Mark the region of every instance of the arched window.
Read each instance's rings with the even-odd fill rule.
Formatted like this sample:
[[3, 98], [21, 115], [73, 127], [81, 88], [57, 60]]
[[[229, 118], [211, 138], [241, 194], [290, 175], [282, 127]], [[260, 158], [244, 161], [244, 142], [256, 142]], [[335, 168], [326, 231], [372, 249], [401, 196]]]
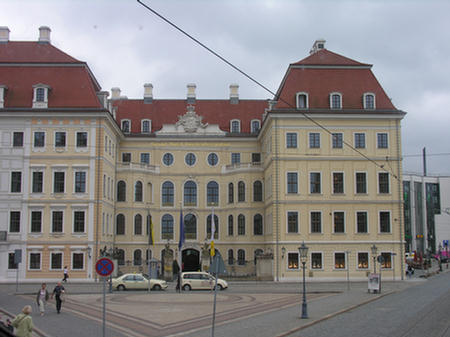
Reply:
[[162, 239], [165, 240], [173, 240], [174, 238], [174, 221], [173, 216], [169, 214], [166, 214], [162, 216], [161, 227]]
[[219, 186], [217, 182], [213, 181], [212, 181], [207, 184], [207, 202], [208, 206], [214, 205], [218, 205], [219, 201]]
[[233, 183], [229, 183], [228, 188], [228, 201], [229, 203], [233, 203], [234, 201], [234, 187]]
[[151, 132], [150, 125], [150, 121], [148, 120], [142, 120], [141, 131], [143, 133], [149, 133]]
[[240, 121], [238, 120], [232, 120], [231, 123], [231, 132], [234, 133], [239, 133], [241, 131], [240, 128]]
[[243, 249], [239, 249], [238, 252], [238, 265], [245, 265], [245, 251]]
[[242, 214], [241, 213], [238, 217], [238, 235], [245, 235], [245, 216]]
[[234, 224], [233, 215], [229, 215], [228, 218], [228, 234], [229, 236], [233, 236], [234, 234]]
[[258, 133], [260, 129], [260, 121], [258, 120], [252, 120], [251, 125], [251, 133]]
[[297, 98], [297, 108], [300, 109], [304, 109], [308, 108], [308, 95], [309, 94], [301, 92], [303, 93], [298, 93], [296, 94]]
[[375, 109], [375, 95], [371, 93], [365, 93], [363, 99], [364, 105], [364, 109]]
[[242, 181], [241, 180], [238, 184], [238, 202], [245, 202], [245, 183]]
[[342, 95], [339, 93], [331, 93], [330, 96], [330, 105], [331, 109], [341, 109], [342, 107]]
[[125, 265], [125, 253], [123, 249], [118, 249], [117, 251], [117, 255], [116, 255], [117, 257], [118, 265]]
[[184, 218], [185, 239], [193, 239], [193, 240], [197, 239], [197, 220], [195, 215], [191, 214], [187, 214]]
[[125, 235], [125, 216], [122, 214], [118, 214], [116, 217], [116, 235]]
[[263, 195], [262, 182], [260, 181], [255, 181], [253, 185], [253, 200], [254, 202], [258, 202], [263, 201]]
[[133, 264], [134, 266], [138, 266], [142, 265], [142, 251], [139, 249], [138, 249], [134, 251], [133, 258]]
[[122, 131], [125, 133], [130, 133], [131, 128], [130, 125], [131, 124], [129, 120], [123, 120], [121, 121], [122, 125]]
[[232, 249], [229, 249], [228, 252], [228, 265], [233, 265], [234, 263], [234, 253]]
[[262, 235], [263, 233], [263, 219], [261, 214], [256, 214], [254, 217], [254, 222], [253, 220], [254, 227], [253, 225], [254, 233], [252, 234], [257, 235]]
[[184, 206], [196, 206], [197, 204], [197, 187], [195, 182], [193, 181], [187, 181], [184, 185]]
[[137, 235], [142, 235], [142, 216], [140, 214], [136, 214], [134, 220], [134, 234]]
[[[207, 238], [210, 239], [211, 237], [211, 230], [212, 226], [211, 219], [212, 217], [210, 213], [207, 218]], [[219, 219], [217, 215], [214, 215], [214, 220], [215, 228], [214, 239], [218, 239], [219, 227]]]
[[142, 202], [143, 198], [143, 195], [142, 182], [138, 181], [135, 184], [135, 202]]
[[119, 202], [124, 201], [122, 202], [126, 201], [126, 183], [123, 181], [119, 181], [117, 185], [117, 201]]
[[162, 188], [162, 206], [173, 206], [174, 204], [174, 186], [172, 182], [168, 181], [167, 181], [163, 183]]

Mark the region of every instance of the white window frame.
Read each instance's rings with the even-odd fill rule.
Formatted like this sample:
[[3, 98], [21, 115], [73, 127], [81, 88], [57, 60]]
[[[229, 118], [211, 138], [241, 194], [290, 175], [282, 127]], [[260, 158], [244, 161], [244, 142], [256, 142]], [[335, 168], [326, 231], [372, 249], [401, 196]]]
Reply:
[[[381, 209], [383, 210], [378, 210], [378, 234], [387, 235], [389, 235], [393, 233], [392, 213], [391, 210], [385, 210]], [[389, 214], [389, 227], [390, 231], [388, 232], [381, 232], [381, 213], [383, 212], [388, 212]]]
[[[27, 265], [28, 271], [41, 271], [42, 269], [42, 248], [31, 248], [28, 252], [28, 261]], [[37, 269], [31, 269], [31, 254], [38, 254], [40, 255], [40, 259], [39, 268]]]
[[[296, 108], [299, 109], [308, 109], [309, 107], [309, 96], [307, 92], [297, 92], [296, 95]], [[302, 96], [303, 94], [306, 98], [305, 105], [305, 107], [300, 107], [299, 104], [299, 97]]]
[[[298, 146], [299, 139], [298, 132], [286, 132], [285, 137], [285, 143], [286, 149], [296, 149], [300, 146]], [[296, 142], [295, 147], [289, 147], [288, 144], [288, 135], [290, 134], [295, 134], [296, 136]]]
[[[48, 108], [48, 97], [49, 91], [51, 87], [45, 84], [40, 83], [38, 84], [33, 85], [33, 95], [32, 108]], [[37, 101], [37, 95], [38, 89], [43, 89], [44, 91], [44, 100], [42, 101]]]
[[[372, 266], [371, 265], [370, 253], [367, 251], [357, 251], [355, 255], [356, 261], [356, 269], [359, 270], [370, 270]], [[366, 253], [368, 256], [368, 267], [366, 268], [361, 268], [359, 267], [359, 263], [358, 254], [361, 253]]]
[[7, 90], [7, 86], [2, 84], [0, 84], [0, 108], [4, 108], [4, 101], [5, 91]]
[[[132, 129], [131, 120], [129, 119], [121, 119], [121, 124], [120, 124], [122, 132], [126, 134], [130, 134]], [[124, 130], [124, 122], [128, 122], [129, 128], [129, 130], [127, 131]]]
[[[342, 132], [332, 132], [330, 139], [331, 139], [330, 148], [333, 150], [339, 150], [344, 148], [344, 133]], [[342, 135], [342, 146], [340, 147], [333, 147], [333, 134], [338, 134]]]
[[[324, 230], [324, 221], [323, 212], [320, 210], [310, 210], [309, 213], [309, 234], [313, 235], [318, 234], [323, 234]], [[321, 217], [321, 231], [319, 232], [312, 232], [312, 227], [311, 216], [313, 212], [316, 213], [320, 213]]]
[[[49, 227], [50, 225], [49, 232], [52, 234], [60, 234], [60, 235], [64, 234], [65, 220], [65, 208], [63, 207], [59, 208], [51, 208], [50, 211], [50, 222]], [[62, 231], [60, 232], [54, 232], [53, 229], [53, 212], [58, 212], [62, 212], [62, 220], [63, 218], [62, 225]]]
[[[250, 121], [250, 129], [251, 133], [256, 133], [260, 131], [261, 127], [261, 121], [258, 119], [254, 119]], [[258, 130], [254, 130], [253, 125], [254, 122], [257, 122], [258, 124]]]
[[380, 257], [383, 253], [387, 254], [386, 253], [390, 254], [390, 260], [391, 264], [390, 262], [391, 267], [389, 268], [382, 267], [382, 265], [380, 262], [380, 269], [383, 270], [393, 270], [393, 259], [396, 257], [394, 256], [392, 251], [381, 251], [380, 253]]
[[[314, 150], [320, 149], [322, 144], [321, 143], [321, 133], [319, 131], [315, 131], [313, 132], [308, 132], [308, 148]], [[312, 147], [311, 138], [311, 134], [318, 134], [319, 136], [319, 146], [317, 147]]]
[[[338, 92], [331, 92], [329, 95], [329, 103], [330, 109], [337, 110], [342, 110], [343, 106], [343, 103], [342, 94]], [[340, 99], [340, 107], [333, 107], [332, 97], [335, 95], [338, 95]]]
[[[34, 132], [33, 130], [32, 147], [33, 152], [45, 152], [46, 144], [47, 132], [43, 130], [35, 130]], [[36, 147], [35, 144], [35, 134], [39, 132], [40, 133], [44, 133], [44, 143], [42, 147]]]
[[[219, 155], [215, 152], [210, 152], [206, 157], [206, 163], [207, 163], [209, 167], [214, 167], [218, 166], [218, 165], [220, 161]], [[217, 156], [217, 161], [215, 165], [211, 165], [209, 162], [209, 157], [211, 154], [215, 154], [216, 158]]]
[[[89, 132], [85, 130], [79, 130], [75, 132], [75, 148], [76, 152], [88, 152], [89, 150], [89, 140], [90, 142], [89, 136]], [[87, 137], [86, 141], [86, 145], [85, 147], [81, 146], [78, 146], [78, 134], [80, 134], [81, 133], [85, 133]]]
[[[20, 170], [16, 171], [16, 170], [12, 171], [11, 170], [9, 177], [10, 177], [9, 192], [9, 193], [14, 194], [20, 194], [24, 192], [23, 190], [24, 188], [24, 172]], [[13, 173], [20, 173], [20, 191], [12, 191]]]
[[[88, 192], [88, 170], [84, 169], [75, 169], [73, 172], [73, 193], [78, 195], [83, 194], [87, 194]], [[83, 192], [76, 192], [76, 173], [78, 173], [79, 172], [84, 172], [85, 174], [84, 189], [86, 190]]]
[[[321, 251], [311, 251], [309, 254], [309, 260], [310, 270], [313, 271], [317, 271], [324, 270], [324, 253]], [[313, 268], [312, 263], [312, 255], [313, 253], [317, 254], [321, 254], [321, 268]]]
[[[67, 169], [65, 168], [61, 168], [55, 167], [53, 168], [52, 169], [52, 177], [51, 194], [54, 195], [61, 195], [66, 193], [67, 189]], [[64, 191], [62, 192], [55, 192], [55, 173], [59, 172], [57, 173], [63, 172], [64, 174]]]
[[[389, 142], [390, 144], [389, 137], [389, 133], [387, 132], [377, 132], [376, 135], [376, 143], [377, 149], [385, 150], [389, 149]], [[384, 134], [386, 135], [386, 139], [387, 145], [386, 147], [381, 147], [379, 146], [379, 142], [378, 135], [381, 135], [379, 134]]]
[[[346, 216], [346, 212], [343, 210], [333, 210], [332, 213], [332, 233], [335, 234], [346, 234], [347, 232]], [[335, 216], [334, 218], [335, 213], [343, 213], [344, 219], [343, 217], [344, 225], [344, 231], [342, 232], [335, 232]]]
[[[286, 235], [295, 234], [299, 234], [301, 233], [300, 228], [300, 212], [296, 210], [286, 210]], [[297, 231], [295, 232], [289, 232], [289, 213], [297, 213]]]
[[[371, 110], [375, 110], [376, 108], [376, 97], [375, 93], [371, 92], [367, 92], [363, 94], [363, 108], [366, 109]], [[366, 101], [366, 97], [370, 95], [373, 96], [373, 108], [371, 108], [367, 107]]]
[[[347, 253], [344, 251], [334, 251], [333, 254], [333, 270], [340, 271], [344, 271], [348, 269], [348, 253]], [[336, 254], [338, 253], [343, 253], [345, 258], [344, 260], [345, 262], [345, 268], [336, 268]]]
[[[391, 193], [391, 176], [389, 173], [389, 172], [382, 171], [378, 171], [377, 174], [377, 190], [379, 195], [390, 195]], [[385, 192], [381, 193], [380, 190], [380, 176], [381, 172], [383, 174], [387, 174], [388, 176], [388, 191], [386, 194]]]
[[[230, 122], [230, 133], [240, 133], [241, 131], [241, 121], [238, 119], [232, 119]], [[238, 123], [238, 131], [233, 131], [233, 123], [236, 122]]]
[[[49, 271], [59, 271], [63, 270], [64, 264], [64, 252], [65, 251], [57, 249], [59, 250], [53, 249], [55, 250], [51, 250], [49, 256]], [[61, 262], [61, 267], [59, 268], [52, 268], [52, 255], [54, 254], [60, 254], [62, 255]]]
[[[29, 214], [29, 220], [30, 218], [29, 226], [27, 231], [29, 235], [33, 236], [37, 235], [38, 236], [42, 235], [44, 227], [44, 209], [40, 207], [38, 208], [30, 207]], [[41, 231], [39, 232], [32, 232], [32, 213], [35, 212], [40, 212], [41, 214], [41, 221], [40, 225]]]
[[[300, 258], [298, 249], [297, 251], [287, 251], [285, 254], [285, 267], [287, 271], [291, 271], [300, 270], [301, 266]], [[289, 254], [296, 254], [297, 256], [297, 268], [289, 268]]]
[[[353, 135], [353, 139], [354, 147], [358, 149], [367, 149], [367, 134], [364, 132], [354, 132]], [[363, 147], [359, 147], [357, 146], [356, 135], [358, 134], [363, 134], [364, 136], [364, 145]]]
[[[86, 256], [85, 252], [82, 251], [78, 249], [76, 250], [72, 250], [71, 253], [71, 270], [76, 271], [83, 271], [86, 269], [86, 265], [85, 256]], [[83, 256], [83, 268], [74, 268], [74, 263], [73, 265], [74, 259], [74, 254], [82, 254]]]
[[[332, 171], [331, 174], [331, 194], [334, 195], [340, 196], [345, 195], [346, 191], [345, 184], [346, 179], [345, 178], [345, 172], [343, 171]], [[341, 193], [335, 193], [334, 190], [334, 173], [342, 173], [342, 177], [343, 179], [342, 184], [343, 182], [343, 192]]]
[[[354, 194], [357, 195], [368, 195], [369, 193], [368, 179], [368, 175], [367, 171], [355, 171], [354, 178]], [[365, 180], [366, 192], [364, 193], [358, 193], [357, 190], [357, 173], [364, 173], [365, 175]]]
[[[297, 171], [287, 171], [285, 176], [286, 182], [286, 195], [298, 195], [299, 193], [299, 172]], [[290, 173], [295, 173], [297, 177], [297, 190], [294, 194], [294, 192], [289, 192], [289, 184], [288, 177]]]
[[[145, 119], [141, 120], [141, 133], [146, 134], [150, 134], [152, 129], [152, 123], [150, 119]], [[149, 127], [148, 131], [144, 131], [144, 122], [148, 122], [149, 123]]]
[[[323, 176], [321, 171], [310, 171], [308, 174], [308, 180], [309, 185], [308, 187], [310, 196], [311, 195], [322, 195], [323, 193], [323, 189], [322, 176]], [[312, 193], [311, 188], [311, 174], [313, 173], [319, 173], [320, 175], [320, 192], [316, 192]]]
[[[68, 141], [68, 132], [65, 130], [55, 130], [54, 133], [54, 138], [53, 147], [56, 152], [58, 152], [67, 151]], [[59, 133], [64, 133], [65, 135], [65, 145], [63, 146], [56, 146], [56, 134]]]
[[[370, 234], [370, 222], [369, 211], [367, 210], [357, 210], [354, 212], [355, 218], [355, 234], [360, 235], [366, 235]], [[367, 217], [367, 232], [358, 232], [358, 213], [362, 213], [362, 212], [366, 213]]]
[[[72, 224], [71, 229], [72, 233], [71, 234], [75, 236], [83, 236], [87, 234], [87, 225], [88, 221], [87, 216], [88, 213], [86, 208], [84, 207], [80, 208], [76, 207], [73, 207], [72, 212]], [[75, 232], [75, 212], [83, 212], [84, 214], [84, 231], [82, 232]]]

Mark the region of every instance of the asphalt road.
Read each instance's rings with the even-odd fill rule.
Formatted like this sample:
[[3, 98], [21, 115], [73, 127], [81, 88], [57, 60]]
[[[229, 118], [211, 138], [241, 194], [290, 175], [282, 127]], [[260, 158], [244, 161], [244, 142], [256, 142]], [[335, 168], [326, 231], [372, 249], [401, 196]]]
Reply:
[[371, 337], [387, 336], [392, 337], [421, 337], [425, 336], [432, 337], [450, 337], [450, 272], [432, 277], [425, 282], [385, 297], [312, 326], [296, 332], [287, 336], [310, 337], [321, 337], [325, 336], [340, 337], [358, 336]]

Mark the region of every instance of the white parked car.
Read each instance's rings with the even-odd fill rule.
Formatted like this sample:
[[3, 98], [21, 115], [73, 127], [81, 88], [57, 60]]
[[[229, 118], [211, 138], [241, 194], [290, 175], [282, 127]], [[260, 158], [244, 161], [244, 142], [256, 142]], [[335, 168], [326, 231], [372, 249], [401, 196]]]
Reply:
[[[206, 289], [210, 290], [214, 288], [215, 282], [215, 277], [206, 272], [183, 272], [181, 275], [181, 288], [186, 291], [200, 289]], [[228, 284], [225, 280], [218, 278], [217, 281], [217, 286], [218, 290], [223, 290], [228, 288]]]
[[[148, 290], [149, 283], [147, 277], [141, 274], [125, 274], [117, 278], [112, 279], [112, 285], [113, 289], [121, 290], [134, 289], [144, 289]], [[165, 290], [168, 286], [166, 281], [157, 279], [150, 279], [150, 290]]]

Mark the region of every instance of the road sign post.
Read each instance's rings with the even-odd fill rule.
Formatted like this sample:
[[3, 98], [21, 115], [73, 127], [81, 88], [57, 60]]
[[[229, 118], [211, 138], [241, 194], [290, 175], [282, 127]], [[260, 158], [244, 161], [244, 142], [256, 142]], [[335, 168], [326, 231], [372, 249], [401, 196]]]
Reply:
[[114, 270], [114, 265], [113, 261], [107, 258], [102, 258], [97, 261], [95, 268], [98, 275], [99, 274], [103, 279], [103, 313], [102, 336], [105, 337], [106, 333], [106, 280], [109, 275], [111, 275]]

